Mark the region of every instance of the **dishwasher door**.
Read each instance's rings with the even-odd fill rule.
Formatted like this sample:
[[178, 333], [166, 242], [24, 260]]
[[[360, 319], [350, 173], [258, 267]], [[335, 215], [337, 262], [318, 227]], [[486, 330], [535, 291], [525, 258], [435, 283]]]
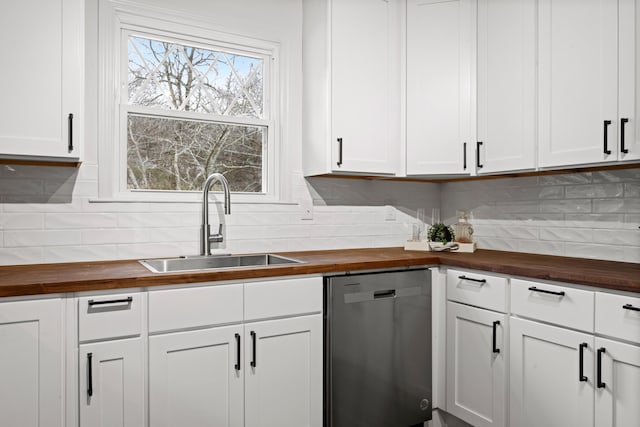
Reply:
[[431, 271], [426, 269], [367, 274], [357, 274], [328, 278], [325, 284], [326, 321], [325, 332], [325, 427], [405, 427], [419, 425], [431, 418], [432, 403], [431, 308]]

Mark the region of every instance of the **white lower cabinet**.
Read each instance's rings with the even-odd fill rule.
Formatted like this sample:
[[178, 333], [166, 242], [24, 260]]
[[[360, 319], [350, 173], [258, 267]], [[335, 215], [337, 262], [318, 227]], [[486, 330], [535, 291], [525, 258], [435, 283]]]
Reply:
[[594, 426], [593, 396], [595, 380], [594, 357], [594, 337], [589, 334], [512, 317], [510, 324], [510, 425], [521, 427], [566, 427], [570, 426], [581, 427]]
[[217, 426], [240, 427], [244, 425], [243, 414], [243, 391], [244, 385], [242, 355], [239, 349], [241, 345], [242, 325], [237, 325], [193, 331], [187, 331], [149, 337], [149, 367], [150, 425], [154, 427], [169, 427], [182, 425], [193, 427]]
[[322, 315], [313, 315], [293, 318], [258, 322], [245, 325], [245, 412], [245, 427], [321, 427], [322, 423]]
[[484, 272], [447, 269], [446, 338], [446, 411], [474, 426], [551, 427], [640, 427], [640, 406], [637, 399], [640, 394], [640, 298], [632, 294], [598, 291], [574, 285], [503, 277]]
[[451, 302], [447, 302], [447, 351], [448, 355], [447, 374], [447, 411], [469, 423], [477, 427], [506, 425], [506, 363], [508, 359], [506, 346], [507, 315]]
[[596, 338], [595, 344], [597, 359], [599, 359], [596, 381], [595, 410], [596, 427], [619, 427], [636, 426], [640, 424], [640, 406], [637, 401], [640, 394], [640, 347], [602, 338]]
[[62, 299], [56, 298], [41, 300], [6, 302], [0, 303], [0, 427], [63, 427], [64, 359], [62, 319]]
[[137, 427], [145, 425], [144, 379], [143, 350], [143, 343], [141, 338], [134, 338], [80, 345], [79, 359], [80, 363], [80, 425], [90, 427]]
[[203, 286], [149, 292], [149, 328], [152, 334], [149, 338], [149, 418], [151, 427], [187, 426], [192, 427], [322, 427], [322, 277], [301, 277], [258, 282]]

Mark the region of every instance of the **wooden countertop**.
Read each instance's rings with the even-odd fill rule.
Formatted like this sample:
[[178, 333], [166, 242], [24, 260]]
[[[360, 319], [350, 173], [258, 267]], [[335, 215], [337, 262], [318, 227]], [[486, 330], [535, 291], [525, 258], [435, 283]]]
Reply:
[[238, 268], [215, 271], [168, 273], [159, 274], [150, 272], [135, 260], [11, 266], [0, 267], [0, 297], [101, 290], [214, 281], [239, 280], [303, 274], [312, 274], [405, 267], [423, 265], [443, 265], [482, 270], [511, 275], [573, 283], [610, 289], [640, 293], [640, 264], [485, 250], [479, 250], [472, 254], [405, 251], [401, 248], [375, 248], [369, 249], [330, 250], [278, 253], [306, 262], [302, 264], [262, 267]]

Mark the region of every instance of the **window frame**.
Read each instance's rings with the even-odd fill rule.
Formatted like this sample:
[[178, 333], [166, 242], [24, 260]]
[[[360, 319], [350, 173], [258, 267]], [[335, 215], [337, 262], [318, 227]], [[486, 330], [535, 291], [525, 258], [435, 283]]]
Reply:
[[[279, 201], [280, 195], [279, 156], [281, 143], [280, 138], [279, 43], [219, 31], [207, 23], [185, 14], [172, 13], [168, 15], [162, 10], [107, 1], [99, 4], [99, 79], [98, 138], [99, 172], [98, 195], [101, 201], [179, 202], [201, 202], [201, 191], [137, 189], [127, 189], [127, 118], [129, 113], [139, 114], [152, 117], [197, 120], [223, 124], [259, 126], [266, 127], [266, 146], [263, 150], [263, 192], [233, 192], [234, 202], [259, 203]], [[234, 53], [264, 59], [263, 78], [264, 85], [263, 118], [249, 118], [167, 110], [128, 104], [128, 39], [131, 35]]]

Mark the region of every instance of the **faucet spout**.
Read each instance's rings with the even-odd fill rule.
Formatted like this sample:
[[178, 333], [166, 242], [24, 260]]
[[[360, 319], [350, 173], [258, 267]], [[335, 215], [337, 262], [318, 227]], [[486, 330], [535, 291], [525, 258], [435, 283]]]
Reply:
[[231, 212], [230, 192], [228, 182], [224, 176], [220, 173], [214, 173], [209, 175], [204, 184], [202, 206], [202, 221], [200, 237], [200, 255], [211, 255], [211, 242], [223, 242], [223, 223], [222, 218], [220, 218], [219, 225], [219, 229], [217, 234], [212, 235], [210, 230], [209, 217], [209, 205], [208, 200], [209, 190], [214, 181], [220, 182], [223, 188], [224, 194], [224, 211], [225, 215], [229, 215]]

